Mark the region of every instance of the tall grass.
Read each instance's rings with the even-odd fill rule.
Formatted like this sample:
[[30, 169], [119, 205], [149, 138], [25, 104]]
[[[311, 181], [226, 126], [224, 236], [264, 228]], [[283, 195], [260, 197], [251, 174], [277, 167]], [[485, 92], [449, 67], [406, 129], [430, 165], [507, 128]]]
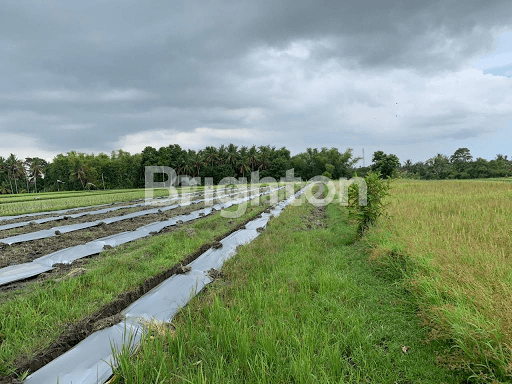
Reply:
[[462, 370], [474, 381], [490, 382], [494, 380], [512, 381], [512, 184], [502, 182], [446, 181], [397, 181], [392, 190], [388, 208], [389, 218], [381, 222], [380, 228], [374, 228], [369, 238], [373, 248], [373, 258], [378, 262], [387, 262], [395, 265], [398, 259], [410, 259], [417, 267], [413, 272], [402, 270], [412, 287], [425, 324], [432, 328], [430, 339], [448, 340], [454, 346], [441, 361], [454, 369]]

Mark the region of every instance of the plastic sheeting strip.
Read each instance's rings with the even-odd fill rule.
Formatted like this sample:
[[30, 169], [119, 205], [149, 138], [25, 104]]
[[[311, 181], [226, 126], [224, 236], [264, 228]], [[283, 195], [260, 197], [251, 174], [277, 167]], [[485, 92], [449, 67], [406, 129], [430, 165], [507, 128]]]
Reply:
[[28, 263], [13, 265], [0, 269], [0, 285], [2, 285], [25, 279], [49, 271], [54, 264], [59, 263], [64, 263], [69, 264], [78, 259], [100, 253], [106, 245], [113, 247], [148, 236], [152, 233], [161, 231], [164, 228], [175, 225], [180, 221], [184, 223], [209, 214], [214, 210], [219, 210], [248, 201], [257, 197], [277, 191], [285, 187], [281, 187], [276, 189], [239, 199], [217, 204], [213, 206], [194, 211], [188, 214], [175, 217], [165, 221], [157, 222], [146, 225], [139, 228], [134, 231], [124, 232], [95, 240], [85, 244], [72, 247], [57, 251], [34, 260]]
[[[92, 211], [87, 211], [74, 214], [56, 216], [21, 222], [8, 224], [0, 225], [0, 231], [5, 230], [26, 226], [32, 223], [42, 224], [48, 222], [61, 220], [66, 218], [78, 218], [87, 215], [93, 215], [102, 214], [128, 208], [135, 208], [150, 205], [159, 205], [185, 198], [198, 197], [196, 196], [204, 195], [202, 191], [197, 193], [191, 193], [170, 198], [165, 198], [153, 199], [146, 201], [143, 203], [111, 207]], [[22, 217], [23, 215], [19, 217], [0, 217], [0, 221], [4, 221]], [[59, 211], [47, 212], [50, 214], [65, 213], [70, 211], [68, 209], [63, 211]], [[85, 207], [83, 208], [75, 208], [71, 210], [87, 209], [92, 207]], [[44, 213], [29, 214], [35, 216], [44, 215]]]
[[304, 191], [303, 189], [293, 196], [280, 203], [269, 213], [263, 213], [261, 217], [251, 221], [247, 224], [245, 229], [241, 229], [221, 240], [222, 248], [218, 249], [209, 249], [190, 264], [191, 271], [183, 275], [174, 275], [157, 286], [133, 303], [122, 312], [125, 318], [122, 322], [94, 333], [62, 355], [26, 378], [26, 383], [49, 384], [94, 384], [103, 383], [111, 377], [114, 363], [113, 349], [119, 351], [124, 347], [133, 350], [140, 340], [146, 322], [154, 320], [166, 322], [170, 322], [179, 310], [195, 295], [213, 280], [206, 273], [211, 268], [220, 268], [224, 262], [235, 254], [238, 246], [253, 241], [259, 234], [257, 228], [266, 226], [271, 216], [278, 216], [282, 210]]
[[[108, 224], [139, 217], [160, 212], [162, 212], [193, 204], [197, 204], [205, 201], [207, 199], [199, 199], [181, 204], [177, 204], [135, 212], [128, 214], [105, 219], [82, 223], [59, 226], [44, 230], [41, 230], [19, 235], [11, 236], [6, 238], [0, 239], [0, 243], [11, 245], [12, 244], [35, 240], [57, 236], [56, 231], [63, 233], [67, 233], [92, 227], [100, 225], [103, 223]], [[218, 199], [233, 196], [240, 193], [245, 193], [248, 191], [237, 192], [238, 193], [214, 197]], [[86, 215], [88, 213], [82, 213], [72, 216], [78, 217]], [[116, 209], [105, 209], [106, 212], [111, 211]], [[171, 201], [177, 200], [175, 198], [168, 200]], [[142, 206], [143, 204], [133, 206], [133, 207]]]
[[[118, 201], [113, 203], [97, 205], [82, 207], [72, 208], [54, 211], [46, 211], [19, 215], [13, 216], [0, 216], [0, 221], [4, 221], [17, 219], [21, 218], [38, 216], [52, 214], [64, 214], [66, 213], [84, 209], [93, 209], [105, 206], [109, 206], [113, 204], [119, 203]], [[203, 192], [193, 192], [179, 195], [176, 199], [182, 198], [183, 196], [198, 195]], [[165, 199], [161, 197], [159, 198], [151, 199], [147, 200], [143, 199], [137, 199], [132, 202], [142, 201], [146, 202], [141, 205], [147, 204], [149, 200], [154, 201], [158, 200]]]

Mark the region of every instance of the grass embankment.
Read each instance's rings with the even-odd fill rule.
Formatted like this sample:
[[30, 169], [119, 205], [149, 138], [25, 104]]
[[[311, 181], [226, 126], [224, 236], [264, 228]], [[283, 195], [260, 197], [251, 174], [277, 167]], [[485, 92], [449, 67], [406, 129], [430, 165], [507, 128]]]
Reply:
[[210, 383], [421, 383], [455, 383], [453, 376], [435, 365], [434, 346], [421, 343], [423, 333], [406, 291], [388, 279], [379, 278], [367, 262], [368, 257], [363, 248], [354, 244], [357, 228], [347, 225], [346, 208], [334, 203], [327, 207], [327, 216], [309, 204], [288, 207], [279, 217], [271, 220], [266, 231], [252, 243], [239, 249], [239, 253], [223, 266], [224, 277], [215, 281], [187, 305], [173, 321], [173, 327], [155, 325], [145, 337], [137, 353], [132, 358], [125, 352], [119, 356], [120, 366], [111, 383], [161, 383], [165, 382]]
[[[188, 224], [168, 233], [144, 239], [104, 252], [98, 257], [91, 258], [89, 263], [69, 272], [68, 276], [50, 276], [44, 281], [37, 281], [15, 291], [0, 292], [0, 377], [10, 374], [19, 363], [22, 356], [25, 362], [49, 346], [62, 333], [69, 329], [69, 325], [97, 312], [105, 305], [117, 298], [119, 294], [138, 288], [145, 280], [166, 270], [196, 251], [202, 246], [213, 241], [217, 237], [230, 231], [243, 221], [256, 216], [269, 206], [264, 204], [272, 195], [266, 195], [259, 206], [248, 205], [246, 214], [236, 219], [228, 219], [220, 217], [220, 212]], [[284, 198], [284, 189], [280, 193], [280, 198]], [[236, 206], [228, 210], [236, 210]]]
[[512, 376], [512, 215], [512, 184], [503, 182], [447, 181], [397, 181], [393, 185], [388, 212], [391, 217], [372, 230], [369, 240], [373, 249], [373, 257], [376, 262], [395, 266], [411, 287], [425, 324], [432, 328], [430, 339], [446, 341], [453, 346], [440, 361], [450, 367], [461, 371], [475, 382], [512, 382]]

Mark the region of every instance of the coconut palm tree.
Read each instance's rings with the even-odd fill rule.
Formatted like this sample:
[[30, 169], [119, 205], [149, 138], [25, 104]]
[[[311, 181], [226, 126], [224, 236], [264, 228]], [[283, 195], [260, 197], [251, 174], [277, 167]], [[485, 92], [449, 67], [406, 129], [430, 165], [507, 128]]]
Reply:
[[238, 160], [239, 155], [238, 151], [238, 147], [233, 144], [229, 144], [227, 149], [227, 153], [226, 162], [232, 165], [233, 166], [235, 166]]
[[80, 165], [78, 169], [75, 172], [75, 176], [76, 180], [79, 180], [83, 188], [85, 189], [85, 183], [87, 180], [86, 176], [85, 171], [82, 165]]
[[43, 159], [41, 159], [36, 157], [34, 158], [26, 158], [25, 163], [28, 167], [29, 171], [29, 175], [31, 179], [32, 182], [33, 179], [35, 186], [35, 191], [37, 194], [37, 179], [42, 177], [43, 175], [43, 170], [47, 165], [48, 163]]
[[257, 150], [254, 144], [248, 151], [248, 165], [250, 166], [250, 170], [253, 171], [258, 167], [259, 158]]
[[204, 151], [205, 156], [205, 160], [210, 163], [210, 164], [213, 168], [214, 162], [215, 164], [218, 158], [217, 150], [215, 147], [211, 146], [207, 146]]
[[11, 153], [9, 157], [6, 162], [7, 162], [8, 170], [8, 176], [10, 181], [11, 187], [11, 192], [12, 190], [12, 184], [11, 179], [14, 179], [15, 182], [16, 192], [18, 194], [17, 180], [23, 173], [21, 161], [13, 154]]

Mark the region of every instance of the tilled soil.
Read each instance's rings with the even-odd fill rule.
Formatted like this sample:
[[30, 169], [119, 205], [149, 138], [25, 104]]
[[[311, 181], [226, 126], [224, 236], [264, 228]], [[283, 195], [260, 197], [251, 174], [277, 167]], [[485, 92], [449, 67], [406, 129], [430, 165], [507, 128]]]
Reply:
[[[16, 370], [19, 374], [27, 371], [34, 372], [64, 353], [96, 331], [118, 323], [122, 320], [121, 311], [156, 286], [173, 275], [186, 272], [182, 267], [190, 263], [215, 244], [232, 233], [242, 228], [250, 221], [256, 219], [252, 217], [237, 225], [232, 224], [232, 229], [220, 236], [216, 237], [213, 243], [205, 244], [197, 250], [169, 269], [155, 276], [148, 279], [136, 289], [120, 294], [117, 299], [106, 305], [95, 313], [75, 323], [67, 324], [62, 333], [50, 346], [39, 351], [32, 357], [22, 356], [15, 362]], [[68, 266], [63, 266], [62, 270], [54, 272], [62, 276], [67, 276], [73, 270], [86, 267], [88, 259], [83, 259]], [[18, 381], [14, 376], [0, 378], [0, 383], [14, 383]], [[209, 271], [213, 279], [219, 279], [223, 277], [222, 271]]]
[[[306, 223], [306, 230], [308, 230], [325, 227], [327, 226], [325, 220], [326, 215], [326, 211], [325, 206], [318, 206], [313, 209], [310, 216], [303, 218]], [[313, 196], [317, 199], [321, 199], [325, 198], [325, 188], [324, 184], [320, 184], [319, 188], [317, 190]]]
[[[121, 206], [127, 205], [127, 206], [140, 204], [140, 203], [144, 202], [144, 199], [138, 199], [136, 200], [121, 202], [112, 203], [91, 208], [83, 207], [85, 208], [72, 208], [73, 210], [67, 213], [68, 214], [73, 214], [85, 212], [92, 212], [110, 207]], [[50, 212], [50, 213], [33, 216], [19, 218], [15, 219], [0, 221], [0, 225], [22, 222], [51, 217], [62, 216], [67, 215], [64, 213], [58, 214]], [[201, 193], [196, 196], [192, 197], [193, 200], [203, 197], [203, 193]], [[163, 199], [156, 199], [152, 201], [156, 204]], [[152, 207], [149, 204], [148, 207]]]
[[105, 224], [52, 237], [9, 245], [0, 245], [0, 268], [32, 261], [40, 257], [62, 249], [75, 246], [105, 237], [123, 232], [136, 230], [138, 228], [151, 223], [167, 220], [176, 216], [186, 214], [199, 209], [204, 208], [204, 204], [198, 204], [163, 212], [144, 216], [121, 221], [116, 223], [109, 224]]
[[[122, 205], [135, 205], [142, 202], [142, 200], [134, 200], [132, 201], [124, 202], [112, 203], [91, 208], [83, 207], [85, 208], [71, 208], [74, 209], [66, 214], [73, 214], [85, 212], [91, 212], [106, 208], [111, 207]], [[45, 218], [59, 216], [64, 214], [57, 214], [53, 212], [44, 214], [43, 212], [41, 215], [24, 217], [13, 219], [0, 221], [0, 225], [7, 224], [22, 222]]]
[[153, 208], [155, 207], [138, 207], [134, 208], [126, 208], [102, 214], [94, 215], [87, 215], [77, 218], [71, 218], [65, 215], [63, 219], [40, 224], [33, 222], [23, 227], [15, 228], [7, 230], [0, 230], [0, 240], [9, 237], [41, 230], [50, 229], [56, 227], [93, 221], [100, 220], [107, 218], [119, 216]]
[[[0, 230], [0, 240], [8, 237], [32, 232], [41, 230], [50, 229], [58, 226], [75, 224], [101, 220], [108, 218], [129, 214], [130, 213], [178, 204], [179, 200], [168, 202], [164, 204], [155, 202], [154, 204], [140, 207], [124, 208], [102, 214], [87, 215], [77, 218], [72, 218], [63, 214], [63, 219], [40, 224], [33, 222], [26, 226], [7, 230]], [[197, 196], [192, 199], [192, 201], [197, 200], [202, 198], [202, 196]], [[6, 222], [0, 222], [0, 226], [6, 224]], [[56, 215], [49, 215], [50, 218]], [[95, 211], [86, 211], [90, 213]], [[23, 221], [30, 221], [28, 220], [20, 220]]]

